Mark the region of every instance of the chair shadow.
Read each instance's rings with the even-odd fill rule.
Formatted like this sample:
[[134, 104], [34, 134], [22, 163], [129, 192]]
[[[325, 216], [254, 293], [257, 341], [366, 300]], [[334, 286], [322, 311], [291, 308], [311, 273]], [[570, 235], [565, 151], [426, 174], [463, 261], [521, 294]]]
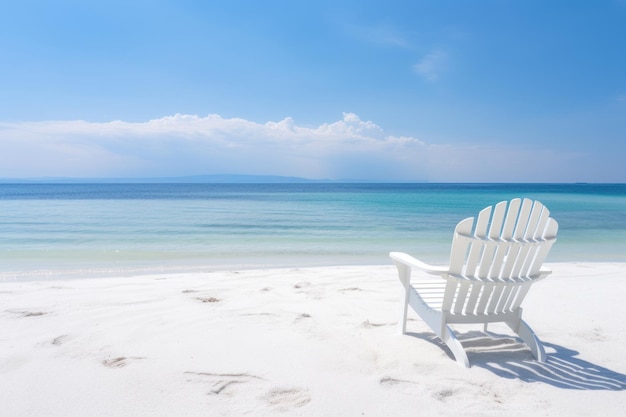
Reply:
[[[518, 339], [510, 335], [505, 335], [489, 332], [472, 331], [465, 333], [457, 333], [458, 338], [466, 350], [471, 366], [487, 369], [500, 377], [510, 379], [518, 379], [525, 382], [540, 382], [559, 388], [577, 390], [600, 390], [619, 391], [626, 390], [626, 375], [584, 360], [578, 357], [579, 352], [559, 345], [543, 342], [547, 355], [546, 363], [537, 362], [532, 356], [529, 348]], [[447, 347], [433, 333], [406, 333], [407, 335], [427, 341], [443, 349], [451, 359], [455, 359]]]

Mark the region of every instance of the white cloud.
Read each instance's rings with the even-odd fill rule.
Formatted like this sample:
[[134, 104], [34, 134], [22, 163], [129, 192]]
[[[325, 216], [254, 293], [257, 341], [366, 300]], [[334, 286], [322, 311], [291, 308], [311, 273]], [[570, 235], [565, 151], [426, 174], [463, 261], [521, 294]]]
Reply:
[[448, 55], [445, 51], [439, 50], [435, 50], [422, 58], [418, 63], [414, 65], [414, 70], [420, 75], [429, 81], [433, 81], [437, 80], [442, 72], [446, 69], [448, 60]]
[[214, 114], [203, 117], [179, 114], [139, 123], [116, 121], [105, 123], [92, 123], [84, 121], [57, 121], [22, 123], [0, 123], [0, 177], [37, 177], [41, 176], [106, 177], [187, 175], [222, 173], [291, 175], [313, 178], [421, 179], [424, 174], [421, 166], [403, 161], [409, 153], [419, 160], [426, 146], [419, 139], [389, 135], [373, 122], [362, 120], [354, 113], [345, 113], [341, 120], [313, 128], [299, 126], [292, 118], [261, 124], [238, 118], [226, 119]]
[[63, 121], [0, 123], [0, 178], [57, 177], [148, 177], [223, 174], [277, 175], [337, 179], [428, 180], [435, 182], [519, 182], [622, 181], [626, 173], [618, 160], [621, 154], [613, 151], [614, 164], [607, 163], [607, 155], [575, 154], [561, 150], [531, 148], [527, 145], [505, 146], [470, 144], [428, 144], [414, 137], [391, 135], [374, 122], [361, 120], [355, 113], [344, 113], [340, 120], [313, 127], [302, 126], [289, 117], [277, 122], [258, 123], [239, 118], [226, 118], [213, 114], [205, 117], [179, 114], [139, 123], [116, 121], [105, 123], [94, 123], [83, 121]]

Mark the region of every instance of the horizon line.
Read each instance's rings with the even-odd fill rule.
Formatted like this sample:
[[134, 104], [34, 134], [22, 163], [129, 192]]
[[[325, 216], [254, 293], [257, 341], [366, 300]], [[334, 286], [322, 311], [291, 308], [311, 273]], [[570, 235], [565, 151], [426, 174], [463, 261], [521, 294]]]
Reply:
[[20, 178], [0, 178], [0, 184], [302, 184], [357, 183], [366, 184], [370, 183], [405, 184], [573, 184], [580, 185], [591, 184], [600, 185], [604, 184], [611, 185], [618, 185], [626, 183], [616, 182], [527, 182], [523, 181], [509, 182], [470, 182], [456, 181], [434, 182], [426, 180], [374, 179], [315, 179], [292, 176], [267, 175], [229, 174], [207, 174], [205, 175], [169, 176], [159, 177], [42, 177]]

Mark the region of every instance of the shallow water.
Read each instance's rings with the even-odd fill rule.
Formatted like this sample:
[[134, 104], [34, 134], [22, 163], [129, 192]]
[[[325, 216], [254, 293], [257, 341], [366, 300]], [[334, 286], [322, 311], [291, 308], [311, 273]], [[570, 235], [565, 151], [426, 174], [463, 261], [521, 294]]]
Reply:
[[526, 197], [543, 201], [560, 225], [559, 237], [547, 261], [626, 261], [626, 185], [567, 184], [563, 185], [523, 184], [332, 184], [0, 184], [0, 279], [6, 280], [37, 276], [42, 277], [133, 274], [142, 272], [351, 264], [387, 264], [390, 249], [409, 252], [428, 262], [446, 263], [452, 231], [458, 220], [475, 215], [484, 206], [515, 197]]

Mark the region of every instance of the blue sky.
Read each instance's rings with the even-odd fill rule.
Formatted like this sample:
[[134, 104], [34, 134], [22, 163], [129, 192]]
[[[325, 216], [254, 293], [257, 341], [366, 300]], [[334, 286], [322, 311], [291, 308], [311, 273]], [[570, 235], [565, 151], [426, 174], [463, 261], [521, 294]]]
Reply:
[[313, 178], [348, 178], [453, 182], [626, 182], [626, 0], [370, 1], [235, 1], [164, 0], [146, 1], [23, 1], [4, 2], [0, 19], [0, 177], [130, 177], [226, 174], [286, 175]]

